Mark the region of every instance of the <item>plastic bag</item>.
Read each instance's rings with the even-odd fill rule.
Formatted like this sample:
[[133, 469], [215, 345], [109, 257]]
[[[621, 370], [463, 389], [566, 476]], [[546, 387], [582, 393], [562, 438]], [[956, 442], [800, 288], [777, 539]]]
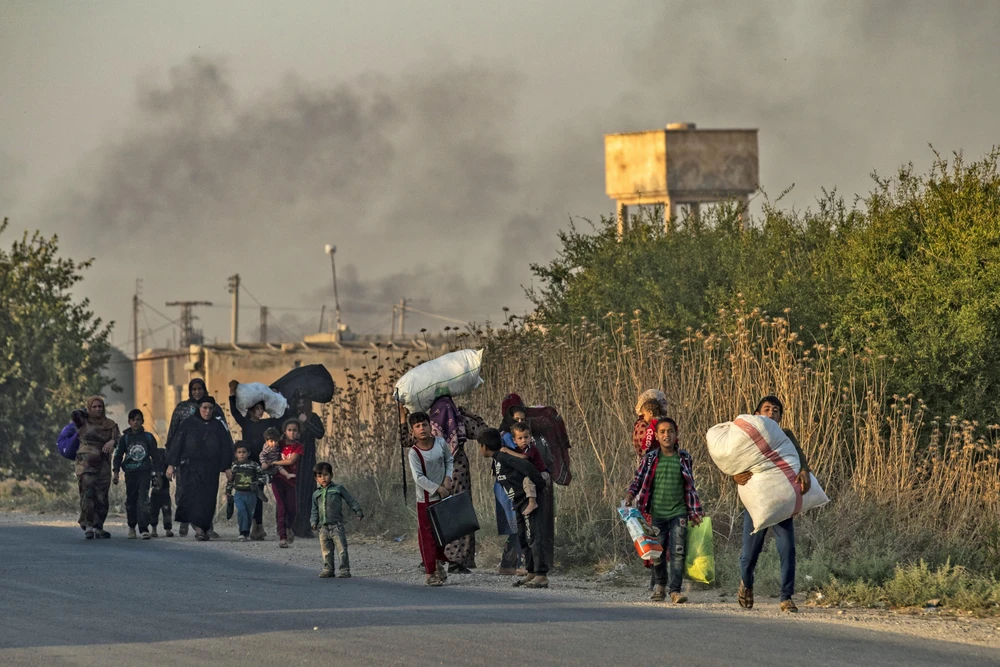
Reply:
[[75, 424], [72, 423], [63, 428], [57, 440], [57, 449], [61, 456], [70, 460], [75, 460], [79, 446], [79, 434]]
[[685, 577], [690, 580], [710, 585], [715, 580], [715, 570], [713, 532], [711, 518], [706, 516], [702, 518], [701, 523], [695, 526], [688, 522], [686, 541], [685, 570]]
[[659, 561], [663, 554], [663, 549], [656, 537], [659, 531], [648, 524], [640, 511], [634, 507], [626, 507], [623, 501], [617, 511], [624, 522], [638, 554], [645, 561]]
[[776, 422], [760, 415], [740, 415], [736, 420], [716, 425], [706, 435], [709, 453], [720, 470], [727, 475], [735, 475], [748, 470], [754, 474], [747, 483], [738, 487], [739, 496], [753, 521], [755, 533], [805, 511], [826, 504], [829, 500], [816, 478], [810, 474], [810, 490], [804, 494], [795, 480], [801, 466], [795, 446]]
[[423, 363], [410, 370], [401, 377], [395, 385], [397, 397], [410, 412], [429, 410], [435, 399], [441, 396], [461, 396], [480, 386], [484, 382], [480, 376], [480, 369], [483, 350], [473, 350], [467, 349], [453, 352]]
[[248, 409], [260, 402], [264, 403], [266, 412], [272, 417], [279, 418], [284, 415], [288, 407], [287, 400], [280, 394], [274, 391], [266, 385], [258, 382], [239, 384], [236, 390], [236, 406], [241, 415], [246, 415]]

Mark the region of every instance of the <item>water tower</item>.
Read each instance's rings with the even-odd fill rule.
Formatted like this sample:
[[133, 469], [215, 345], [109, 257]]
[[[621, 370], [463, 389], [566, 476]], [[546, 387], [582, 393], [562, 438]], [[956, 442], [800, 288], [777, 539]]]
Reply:
[[665, 129], [605, 135], [606, 173], [606, 193], [617, 202], [619, 236], [623, 233], [628, 217], [628, 206], [664, 204], [665, 228], [680, 205], [686, 205], [694, 219], [698, 218], [700, 204], [736, 201], [741, 206], [745, 226], [749, 196], [759, 188], [758, 142], [756, 129], [698, 129], [694, 123], [670, 123]]

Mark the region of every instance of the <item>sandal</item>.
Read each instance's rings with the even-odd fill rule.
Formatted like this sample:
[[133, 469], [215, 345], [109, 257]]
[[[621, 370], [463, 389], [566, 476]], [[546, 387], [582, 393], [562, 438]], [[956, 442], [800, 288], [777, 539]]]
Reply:
[[527, 586], [536, 576], [532, 573], [528, 573], [524, 578], [516, 580], [513, 584], [513, 587]]
[[[525, 588], [536, 589], [545, 589], [549, 588], [549, 583], [546, 577], [542, 576], [534, 578], [530, 581], [525, 583], [524, 586]], [[543, 581], [539, 581], [540, 578]]]
[[739, 606], [746, 609], [751, 609], [754, 603], [753, 590], [752, 588], [747, 588], [741, 579], [739, 586], [737, 597]]

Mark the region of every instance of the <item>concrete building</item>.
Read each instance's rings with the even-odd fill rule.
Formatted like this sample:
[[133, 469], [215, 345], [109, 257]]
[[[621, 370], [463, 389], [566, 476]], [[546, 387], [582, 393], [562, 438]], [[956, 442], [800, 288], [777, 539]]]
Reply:
[[606, 193], [617, 202], [619, 236], [628, 224], [628, 206], [660, 204], [664, 206], [665, 229], [676, 214], [678, 206], [686, 205], [695, 220], [699, 217], [701, 204], [737, 200], [745, 214], [750, 195], [759, 188], [758, 142], [756, 129], [698, 129], [694, 123], [671, 123], [664, 129], [639, 132], [605, 135], [606, 171]]
[[375, 368], [380, 362], [371, 358], [377, 354], [383, 359], [387, 351], [396, 359], [409, 350], [407, 361], [414, 365], [450, 351], [444, 338], [429, 339], [417, 338], [391, 340], [387, 337], [369, 337], [337, 342], [328, 334], [318, 334], [298, 343], [191, 345], [187, 350], [150, 349], [140, 353], [135, 368], [135, 405], [144, 411], [148, 428], [162, 441], [168, 430], [170, 417], [177, 403], [187, 398], [187, 383], [195, 377], [204, 378], [210, 394], [228, 411], [229, 381], [272, 383], [294, 367], [315, 364], [325, 364], [339, 389], [346, 386], [349, 374], [362, 375], [366, 368]]

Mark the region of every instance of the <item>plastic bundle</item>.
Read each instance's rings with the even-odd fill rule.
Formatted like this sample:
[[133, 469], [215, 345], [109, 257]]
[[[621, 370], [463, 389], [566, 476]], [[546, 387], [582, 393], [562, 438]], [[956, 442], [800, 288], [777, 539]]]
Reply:
[[638, 554], [645, 561], [657, 561], [663, 556], [663, 549], [656, 537], [659, 531], [648, 524], [640, 511], [634, 507], [626, 507], [623, 500], [618, 512], [624, 522]]
[[254, 382], [237, 385], [235, 405], [242, 415], [246, 415], [248, 409], [258, 403], [263, 402], [267, 412], [271, 417], [279, 418], [284, 415], [288, 407], [287, 400], [283, 396], [262, 383]]
[[480, 369], [483, 350], [466, 349], [453, 352], [423, 363], [411, 369], [400, 378], [395, 385], [397, 397], [410, 412], [429, 410], [435, 399], [441, 396], [461, 397], [484, 383], [480, 375]]

